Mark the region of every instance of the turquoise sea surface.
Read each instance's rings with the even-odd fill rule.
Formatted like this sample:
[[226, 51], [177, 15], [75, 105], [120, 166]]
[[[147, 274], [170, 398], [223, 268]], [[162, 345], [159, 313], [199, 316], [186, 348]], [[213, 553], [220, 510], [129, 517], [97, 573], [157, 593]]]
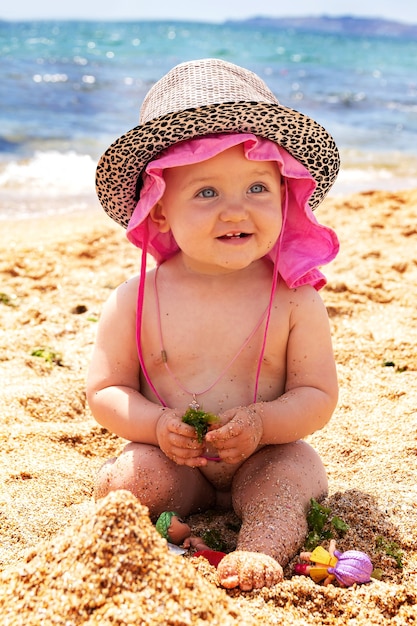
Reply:
[[80, 198], [94, 196], [94, 172], [97, 159], [114, 139], [137, 124], [141, 102], [152, 84], [177, 63], [195, 58], [218, 57], [252, 69], [264, 79], [282, 103], [314, 117], [334, 136], [342, 153], [342, 171], [333, 193], [370, 188], [393, 188], [417, 186], [417, 40], [394, 37], [347, 35], [302, 31], [247, 23], [213, 24], [186, 22], [137, 22], [47, 21], [43, 22], [0, 22], [0, 70], [1, 92], [0, 121], [0, 218], [69, 210]]

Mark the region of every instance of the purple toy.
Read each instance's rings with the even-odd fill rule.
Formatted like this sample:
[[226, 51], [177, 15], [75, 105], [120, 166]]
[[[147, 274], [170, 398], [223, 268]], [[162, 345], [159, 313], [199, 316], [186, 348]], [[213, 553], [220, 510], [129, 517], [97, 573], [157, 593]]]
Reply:
[[347, 587], [357, 583], [366, 583], [370, 581], [373, 568], [370, 558], [366, 553], [354, 550], [350, 550], [343, 553], [337, 550], [335, 541], [331, 539], [330, 543], [329, 552], [319, 545], [313, 552], [301, 553], [300, 558], [306, 561], [310, 561], [314, 565], [309, 565], [305, 563], [295, 564], [295, 573], [310, 575], [312, 579], [316, 582], [324, 581], [324, 585], [327, 585], [336, 579], [340, 586]]

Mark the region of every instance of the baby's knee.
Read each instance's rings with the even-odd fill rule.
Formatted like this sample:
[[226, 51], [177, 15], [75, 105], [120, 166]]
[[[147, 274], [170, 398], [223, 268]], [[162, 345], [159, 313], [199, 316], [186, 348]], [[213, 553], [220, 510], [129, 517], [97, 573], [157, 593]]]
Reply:
[[122, 452], [118, 458], [118, 462], [126, 466], [126, 470], [136, 472], [137, 469], [154, 471], [158, 469], [159, 466], [166, 468], [167, 464], [172, 463], [158, 447], [151, 445], [131, 442], [125, 446]]
[[264, 454], [264, 462], [267, 464], [275, 464], [279, 467], [294, 468], [298, 471], [310, 471], [321, 473], [324, 468], [322, 460], [316, 450], [309, 444], [302, 439], [297, 441], [285, 444], [268, 446], [259, 452]]
[[234, 508], [240, 510], [243, 502], [277, 492], [289, 492], [302, 503], [303, 507], [307, 506], [311, 498], [320, 498], [326, 494], [328, 485], [326, 471], [318, 453], [308, 444], [302, 440], [288, 444], [267, 446], [248, 459], [239, 469], [235, 476], [233, 483], [233, 500]]
[[104, 497], [111, 491], [126, 489], [130, 491], [138, 497], [143, 496], [143, 493], [149, 490], [155, 483], [155, 473], [165, 470], [166, 458], [157, 447], [140, 444], [128, 443], [118, 457], [110, 459], [100, 468], [96, 480], [94, 494], [96, 499]]
[[302, 501], [309, 502], [311, 498], [320, 498], [327, 494], [328, 486], [328, 480], [326, 470], [321, 458], [315, 449], [305, 441], [300, 440], [287, 445], [283, 458], [284, 463], [287, 467], [286, 473], [293, 481], [297, 488]]
[[300, 440], [294, 443], [295, 462], [299, 469], [301, 474], [306, 478], [307, 482], [310, 480], [315, 486], [316, 490], [314, 498], [324, 494], [327, 492], [328, 484], [327, 473], [325, 467], [321, 458], [317, 451], [308, 443]]
[[112, 475], [113, 465], [117, 460], [116, 456], [106, 461], [100, 468], [97, 474], [94, 485], [94, 499], [97, 500], [106, 496], [112, 489]]

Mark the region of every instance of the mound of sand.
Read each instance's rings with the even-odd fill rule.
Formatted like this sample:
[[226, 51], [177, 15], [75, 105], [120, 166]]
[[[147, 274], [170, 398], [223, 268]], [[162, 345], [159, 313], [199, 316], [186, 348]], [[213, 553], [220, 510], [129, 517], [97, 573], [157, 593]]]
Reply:
[[9, 574], [0, 588], [0, 607], [3, 624], [37, 625], [41, 623], [68, 624], [199, 624], [204, 622], [226, 626], [233, 624], [251, 625], [255, 622], [232, 602], [223, 591], [212, 586], [185, 559], [168, 553], [167, 544], [153, 528], [146, 510], [129, 492], [120, 491], [111, 494], [96, 506], [94, 512], [68, 528], [52, 542], [46, 542], [28, 555], [23, 565]]

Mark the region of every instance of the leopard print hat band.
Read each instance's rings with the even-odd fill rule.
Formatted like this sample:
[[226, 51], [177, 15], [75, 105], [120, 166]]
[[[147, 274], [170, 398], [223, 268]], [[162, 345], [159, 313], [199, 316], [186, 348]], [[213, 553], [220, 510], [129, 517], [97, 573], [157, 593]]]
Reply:
[[118, 139], [108, 148], [99, 161], [96, 173], [96, 190], [102, 206], [112, 219], [126, 228], [137, 202], [142, 172], [147, 164], [163, 150], [181, 141], [214, 133], [250, 133], [271, 140], [285, 148], [290, 154], [306, 167], [318, 185], [310, 200], [310, 206], [314, 209], [321, 203], [336, 179], [340, 164], [339, 154], [333, 139], [322, 126], [307, 116], [281, 104], [261, 79], [251, 71], [220, 59], [202, 59], [177, 65], [154, 85], [147, 94], [142, 105], [139, 124]]

